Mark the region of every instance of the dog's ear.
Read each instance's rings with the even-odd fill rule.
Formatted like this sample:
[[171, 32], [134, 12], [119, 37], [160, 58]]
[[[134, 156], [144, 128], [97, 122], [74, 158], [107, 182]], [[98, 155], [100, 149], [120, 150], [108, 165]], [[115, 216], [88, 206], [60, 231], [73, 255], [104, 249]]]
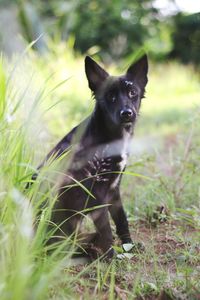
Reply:
[[89, 86], [91, 90], [95, 93], [99, 87], [100, 87], [103, 82], [109, 75], [106, 71], [97, 64], [91, 57], [87, 56], [86, 55], [85, 62], [85, 71], [88, 81]]
[[146, 85], [148, 80], [147, 76], [148, 70], [148, 62], [147, 55], [145, 54], [138, 60], [131, 65], [128, 69], [126, 75], [129, 80], [138, 82], [138, 83], [143, 89]]

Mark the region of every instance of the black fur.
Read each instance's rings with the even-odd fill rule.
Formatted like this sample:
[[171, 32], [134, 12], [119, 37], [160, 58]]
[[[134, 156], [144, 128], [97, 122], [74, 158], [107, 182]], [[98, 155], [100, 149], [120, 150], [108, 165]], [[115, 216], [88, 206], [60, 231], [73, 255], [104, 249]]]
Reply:
[[[93, 237], [92, 241], [96, 247], [98, 247], [109, 257], [113, 256], [112, 244], [113, 240], [109, 218], [109, 212], [116, 226], [116, 230], [119, 237], [123, 243], [132, 243], [129, 231], [127, 219], [122, 205], [119, 188], [122, 174], [125, 168], [131, 138], [147, 82], [147, 75], [148, 67], [147, 56], [145, 55], [130, 66], [125, 75], [117, 77], [111, 76], [103, 69], [91, 58], [87, 56], [85, 60], [85, 70], [89, 85], [95, 99], [95, 107], [93, 113], [85, 120], [64, 137], [46, 157], [45, 162], [53, 155], [56, 157], [59, 156], [71, 147], [73, 151], [66, 174], [62, 179], [58, 192], [59, 194], [52, 220], [57, 224], [62, 224], [60, 227], [61, 231], [56, 234], [60, 235], [62, 231], [67, 234], [71, 234], [75, 231], [78, 224], [82, 217], [82, 211], [87, 208], [94, 208], [95, 206], [106, 205], [100, 208], [94, 209], [91, 214], [96, 229], [96, 233]], [[82, 183], [86, 189], [77, 186], [67, 188], [65, 187], [74, 184], [74, 180]], [[93, 197], [88, 195], [86, 188], [92, 193]]]

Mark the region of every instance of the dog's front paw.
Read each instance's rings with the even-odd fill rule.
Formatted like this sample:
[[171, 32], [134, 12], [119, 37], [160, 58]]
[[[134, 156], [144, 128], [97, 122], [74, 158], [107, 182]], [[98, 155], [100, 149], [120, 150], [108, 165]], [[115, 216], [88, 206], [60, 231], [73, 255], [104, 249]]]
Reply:
[[122, 247], [117, 247], [118, 252], [117, 257], [117, 258], [121, 260], [128, 259], [130, 260], [131, 259], [136, 255], [144, 251], [145, 249], [144, 244], [142, 243], [135, 243], [131, 242], [133, 243], [126, 243], [122, 244]]
[[145, 247], [143, 243], [141, 242], [135, 242], [137, 243], [131, 242], [133, 243], [126, 243], [122, 244], [122, 249], [123, 247], [124, 252], [134, 253], [143, 252], [145, 251]]

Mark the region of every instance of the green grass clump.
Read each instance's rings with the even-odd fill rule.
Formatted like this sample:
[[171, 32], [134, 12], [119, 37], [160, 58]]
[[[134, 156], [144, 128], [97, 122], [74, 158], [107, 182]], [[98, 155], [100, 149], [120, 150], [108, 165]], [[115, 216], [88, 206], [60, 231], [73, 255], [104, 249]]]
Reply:
[[[52, 203], [56, 200], [49, 194], [39, 194], [38, 183], [29, 191], [25, 191], [25, 186], [26, 182], [34, 171], [33, 163], [34, 149], [32, 144], [30, 144], [29, 127], [31, 123], [31, 113], [30, 111], [27, 118], [22, 114], [25, 100], [19, 97], [12, 88], [12, 74], [7, 73], [6, 69], [1, 59], [0, 70], [0, 142], [0, 198], [0, 267], [1, 271], [0, 280], [1, 299], [46, 299], [49, 291], [56, 283], [57, 279], [63, 268], [63, 263], [62, 246], [58, 245], [57, 250], [51, 255], [47, 255], [47, 246], [44, 245], [47, 238], [47, 226], [51, 213], [51, 205], [44, 210], [40, 218], [37, 222], [37, 230], [35, 226], [40, 206], [48, 198]], [[32, 104], [32, 112], [42, 98], [37, 95]], [[33, 145], [37, 147], [37, 143]]]

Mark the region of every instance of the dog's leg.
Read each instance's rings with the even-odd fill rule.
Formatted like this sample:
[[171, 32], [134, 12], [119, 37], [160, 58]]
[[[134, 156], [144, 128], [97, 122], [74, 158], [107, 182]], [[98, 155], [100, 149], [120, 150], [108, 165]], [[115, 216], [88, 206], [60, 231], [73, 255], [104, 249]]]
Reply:
[[109, 220], [108, 209], [107, 207], [105, 208], [99, 209], [93, 212], [91, 215], [97, 231], [94, 242], [95, 247], [100, 248], [105, 254], [107, 258], [112, 258], [113, 254], [114, 256], [114, 251], [112, 248], [113, 238], [110, 224]]
[[127, 218], [124, 210], [122, 204], [119, 189], [116, 189], [114, 193], [113, 194], [111, 202], [112, 204], [113, 205], [109, 206], [109, 211], [113, 219], [116, 226], [116, 230], [117, 234], [121, 240], [123, 244], [126, 243], [132, 243], [132, 241], [129, 230]]

